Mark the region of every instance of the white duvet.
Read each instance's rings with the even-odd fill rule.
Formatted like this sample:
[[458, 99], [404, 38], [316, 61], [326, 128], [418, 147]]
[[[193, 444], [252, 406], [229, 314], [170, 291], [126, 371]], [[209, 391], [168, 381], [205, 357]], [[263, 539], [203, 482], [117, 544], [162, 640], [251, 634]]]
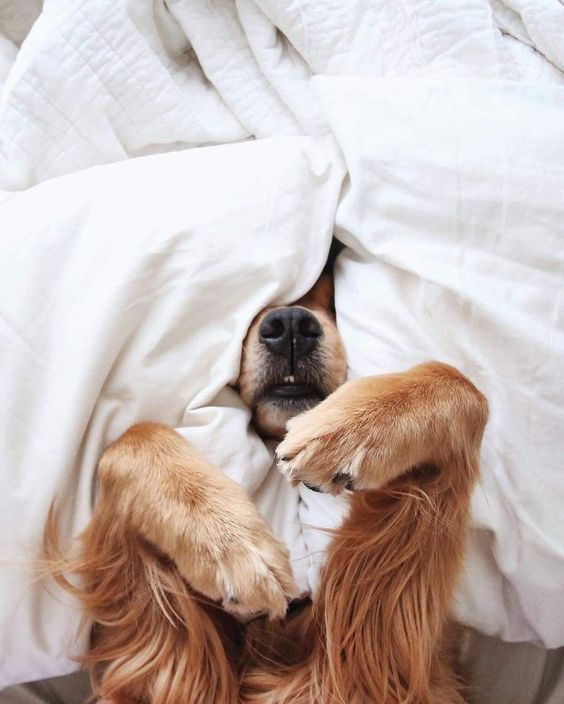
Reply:
[[249, 428], [249, 414], [229, 386], [237, 376], [241, 342], [252, 317], [267, 303], [293, 301], [310, 287], [322, 268], [333, 232], [347, 245], [336, 267], [336, 305], [352, 376], [396, 370], [432, 357], [456, 364], [490, 397], [491, 417], [484, 445], [482, 482], [474, 495], [472, 536], [456, 609], [462, 622], [509, 640], [531, 640], [549, 647], [564, 645], [564, 541], [562, 461], [564, 454], [564, 323], [563, 318], [564, 220], [564, 5], [558, 0], [364, 0], [240, 1], [50, 0], [41, 3], [7, 0], [0, 8], [0, 188], [0, 393], [0, 686], [67, 672], [86, 641], [76, 606], [53, 586], [39, 583], [32, 572], [46, 510], [56, 492], [62, 501], [64, 535], [75, 535], [90, 517], [96, 461], [104, 447], [135, 421], [152, 418], [172, 424], [250, 492], [290, 548], [296, 578], [304, 589], [314, 589], [325, 540], [316, 527], [338, 525], [344, 506], [331, 498], [290, 490], [271, 467], [270, 449]]

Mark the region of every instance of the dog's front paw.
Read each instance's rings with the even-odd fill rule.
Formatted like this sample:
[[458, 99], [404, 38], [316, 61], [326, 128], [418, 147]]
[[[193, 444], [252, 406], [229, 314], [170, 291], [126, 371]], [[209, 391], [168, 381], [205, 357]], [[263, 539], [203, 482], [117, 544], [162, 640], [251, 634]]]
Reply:
[[300, 595], [293, 579], [286, 548], [266, 531], [249, 539], [235, 541], [228, 553], [216, 566], [216, 582], [223, 592], [222, 605], [225, 610], [238, 616], [247, 617], [266, 614], [271, 618], [284, 618], [289, 602]]
[[287, 434], [276, 450], [276, 458], [279, 469], [291, 483], [302, 482], [311, 489], [333, 494], [337, 494], [344, 490], [356, 490], [373, 488], [382, 483], [376, 475], [367, 476], [367, 461], [373, 462], [377, 449], [359, 426], [358, 413], [365, 401], [362, 386], [357, 382], [348, 382], [319, 405], [289, 421]]
[[470, 381], [454, 368], [437, 362], [428, 362], [402, 373], [363, 378], [348, 382], [313, 409], [292, 419], [288, 424], [288, 434], [276, 450], [279, 467], [291, 482], [302, 481], [312, 488], [335, 494], [345, 488], [355, 490], [374, 490], [403, 475], [413, 478], [434, 476], [445, 459], [455, 455], [470, 456], [479, 447], [487, 414], [487, 402]]
[[336, 494], [345, 489], [356, 491], [378, 489], [427, 458], [428, 443], [426, 429], [432, 416], [417, 392], [421, 385], [417, 376], [411, 373], [363, 378], [348, 382], [317, 406], [288, 422], [288, 433], [276, 450], [278, 467], [290, 482], [296, 483], [300, 481], [315, 490]]
[[[266, 614], [271, 618], [281, 618], [286, 614], [288, 602], [299, 595], [292, 574], [287, 549], [272, 536], [267, 525], [250, 502], [242, 508], [235, 499], [233, 507], [224, 506], [223, 515], [219, 516], [212, 510], [201, 519], [197, 544], [191, 543], [191, 549], [176, 557], [175, 561], [182, 574], [195, 590], [220, 603], [226, 611], [243, 618]], [[240, 511], [230, 511], [232, 507]]]

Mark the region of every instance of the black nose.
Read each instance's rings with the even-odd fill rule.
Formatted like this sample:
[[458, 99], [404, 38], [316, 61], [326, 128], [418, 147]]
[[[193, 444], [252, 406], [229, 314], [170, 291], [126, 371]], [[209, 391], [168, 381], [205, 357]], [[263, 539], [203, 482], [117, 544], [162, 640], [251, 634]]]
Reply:
[[323, 333], [320, 325], [315, 316], [304, 308], [296, 307], [282, 307], [270, 311], [262, 321], [259, 330], [259, 338], [273, 353], [284, 356], [288, 359], [296, 359], [305, 355], [312, 351]]

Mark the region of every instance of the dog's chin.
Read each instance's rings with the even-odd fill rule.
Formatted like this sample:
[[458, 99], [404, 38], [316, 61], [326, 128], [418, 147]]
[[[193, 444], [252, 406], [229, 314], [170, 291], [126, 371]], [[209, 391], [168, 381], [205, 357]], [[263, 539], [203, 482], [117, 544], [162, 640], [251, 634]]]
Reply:
[[322, 401], [326, 394], [312, 385], [287, 384], [270, 387], [262, 393], [254, 408], [254, 422], [257, 429], [262, 435], [279, 439], [284, 437], [286, 430], [286, 423], [295, 416], [310, 409]]

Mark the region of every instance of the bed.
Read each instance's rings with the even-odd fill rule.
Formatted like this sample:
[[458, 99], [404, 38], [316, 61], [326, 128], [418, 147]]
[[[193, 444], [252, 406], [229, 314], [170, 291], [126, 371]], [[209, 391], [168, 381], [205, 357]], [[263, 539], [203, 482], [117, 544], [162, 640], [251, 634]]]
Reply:
[[168, 0], [5, 0], [0, 6], [0, 351], [0, 687], [72, 672], [88, 638], [76, 603], [36, 572], [45, 515], [55, 495], [61, 507], [63, 539], [70, 541], [87, 524], [95, 494], [95, 468], [102, 450], [135, 421], [153, 419], [171, 424], [256, 497], [258, 505], [290, 547], [295, 576], [304, 589], [314, 590], [326, 538], [320, 529], [336, 525], [344, 513], [339, 501], [285, 485], [272, 467], [272, 448], [249, 427], [249, 414], [232, 387], [237, 377], [242, 339], [253, 317], [265, 304], [293, 302], [311, 287], [324, 266], [333, 235], [345, 245], [335, 267], [336, 310], [352, 377], [398, 370], [433, 357], [460, 367], [490, 399], [491, 414], [483, 449], [481, 482], [473, 498], [471, 535], [456, 604], [457, 619], [487, 636], [556, 648], [564, 645], [564, 541], [562, 461], [564, 451], [564, 9], [561, 0]]

